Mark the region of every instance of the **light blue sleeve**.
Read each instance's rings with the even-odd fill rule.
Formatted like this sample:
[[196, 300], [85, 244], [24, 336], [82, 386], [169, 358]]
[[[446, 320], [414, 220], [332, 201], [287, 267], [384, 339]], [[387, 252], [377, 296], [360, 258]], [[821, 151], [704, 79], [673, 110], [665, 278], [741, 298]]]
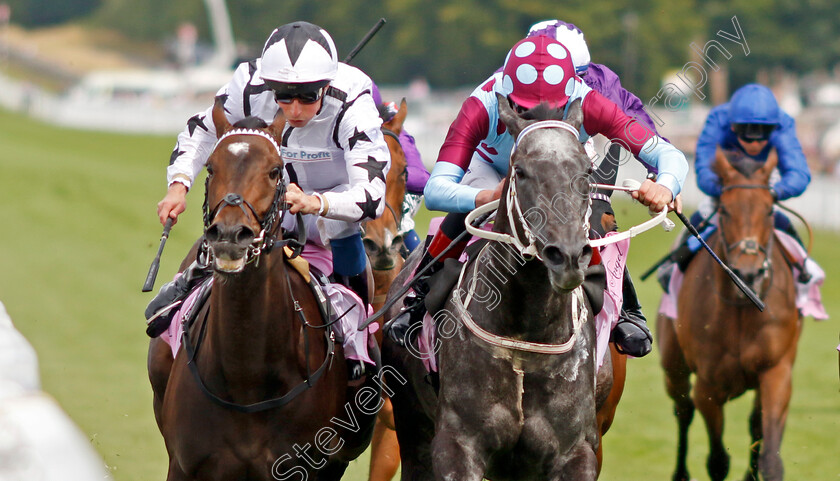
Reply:
[[481, 189], [459, 184], [466, 172], [456, 165], [449, 162], [436, 162], [428, 182], [425, 187], [424, 191], [426, 207], [431, 210], [459, 213], [465, 213], [475, 209], [475, 199]]
[[639, 154], [639, 159], [658, 170], [657, 183], [664, 186], [670, 190], [674, 198], [680, 193], [688, 172], [688, 163], [683, 153], [665, 140], [658, 136], [654, 136], [645, 143]]

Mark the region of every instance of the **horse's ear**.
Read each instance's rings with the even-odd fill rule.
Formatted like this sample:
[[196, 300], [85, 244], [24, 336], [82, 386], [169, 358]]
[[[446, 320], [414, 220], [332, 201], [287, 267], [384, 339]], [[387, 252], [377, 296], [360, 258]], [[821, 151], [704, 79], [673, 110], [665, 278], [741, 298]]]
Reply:
[[729, 160], [729, 156], [735, 154], [732, 152], [727, 152], [718, 147], [715, 156], [715, 160], [712, 167], [714, 172], [722, 179], [729, 179], [736, 171]]
[[778, 165], [778, 156], [777, 151], [774, 147], [769, 153], [767, 158], [764, 164], [759, 171], [759, 173], [766, 184], [768, 182], [773, 171]]
[[[592, 173], [592, 181], [596, 183], [611, 185], [615, 185], [618, 171], [619, 163], [621, 156], [621, 147], [616, 141], [610, 144], [607, 154], [601, 162], [597, 170]], [[610, 196], [614, 190], [597, 189], [597, 192]]]
[[271, 125], [268, 126], [267, 131], [271, 135], [280, 143], [282, 139], [282, 135], [286, 122], [285, 114], [283, 110], [278, 108], [278, 110]]
[[583, 120], [583, 116], [581, 104], [582, 104], [582, 100], [578, 98], [569, 106], [566, 117], [564, 121], [572, 125], [575, 129], [579, 131], [581, 127]]
[[398, 112], [389, 121], [384, 123], [383, 126], [398, 135], [402, 132], [404, 122], [406, 118], [407, 114], [407, 103], [405, 97], [401, 101]]
[[517, 138], [519, 134], [525, 125], [525, 121], [514, 112], [508, 101], [508, 98], [496, 92], [499, 114], [500, 118], [506, 126], [513, 137]]
[[212, 113], [212, 117], [216, 131], [217, 137], [218, 139], [224, 134], [229, 131], [232, 127], [225, 114], [225, 109], [224, 105], [227, 98], [228, 97], [225, 95], [216, 96]]

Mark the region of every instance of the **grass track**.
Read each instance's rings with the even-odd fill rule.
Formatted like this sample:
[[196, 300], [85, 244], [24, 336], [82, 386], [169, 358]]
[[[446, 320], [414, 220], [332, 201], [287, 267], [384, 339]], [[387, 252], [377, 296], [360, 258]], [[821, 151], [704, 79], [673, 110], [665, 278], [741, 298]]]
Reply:
[[[2, 199], [0, 250], [6, 256], [0, 282], [0, 297], [18, 328], [38, 351], [43, 388], [55, 397], [86, 433], [118, 481], [164, 480], [166, 469], [165, 449], [153, 419], [145, 362], [146, 342], [142, 312], [151, 295], [139, 291], [157, 247], [161, 228], [155, 217], [155, 204], [164, 194], [164, 170], [174, 141], [172, 137], [130, 136], [80, 132], [48, 126], [0, 111], [0, 195]], [[836, 351], [838, 327], [834, 321], [816, 323], [807, 319], [794, 374], [794, 393], [782, 452], [789, 480], [840, 480], [840, 462], [837, 457], [836, 436], [840, 429], [840, 410]], [[628, 384], [614, 426], [605, 441], [605, 464], [602, 480], [670, 480], [675, 452], [676, 428], [655, 353], [629, 363]], [[201, 186], [188, 199], [188, 208], [166, 245], [157, 285], [170, 279], [185, 252], [200, 232]], [[732, 455], [731, 479], [741, 479], [745, 470], [748, 439], [746, 426], [751, 393], [727, 407], [726, 443]], [[838, 233], [817, 233], [814, 256], [829, 274], [822, 293], [830, 314], [840, 316], [840, 254], [835, 250], [840, 241]], [[664, 253], [673, 236], [658, 232], [633, 240], [629, 267], [637, 275]], [[694, 478], [705, 480], [706, 435], [698, 414], [691, 432], [690, 469]], [[652, 319], [659, 299], [659, 287], [651, 280], [637, 283], [648, 318]], [[619, 203], [619, 220], [626, 225], [644, 215], [643, 209]], [[366, 480], [366, 458], [352, 465], [345, 479]]]

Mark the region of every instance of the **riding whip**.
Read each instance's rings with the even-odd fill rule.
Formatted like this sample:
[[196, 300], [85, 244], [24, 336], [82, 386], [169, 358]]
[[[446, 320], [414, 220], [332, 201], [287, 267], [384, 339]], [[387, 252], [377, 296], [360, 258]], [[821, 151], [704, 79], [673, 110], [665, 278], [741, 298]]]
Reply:
[[[658, 268], [667, 262], [671, 261], [675, 251], [684, 245], [688, 240], [687, 236], [683, 241], [671, 250], [668, 254], [657, 261], [645, 272], [639, 277], [643, 282], [651, 275], [658, 270]], [[704, 229], [716, 212], [712, 212], [710, 215], [703, 219], [697, 227], [698, 232]]]
[[[469, 231], [465, 231], [452, 239], [448, 246], [421, 270], [417, 271], [409, 281], [375, 313], [369, 317], [359, 326], [358, 331], [364, 331], [370, 324], [378, 319], [399, 300], [404, 296], [413, 285], [415, 280], [430, 269], [437, 262], [443, 257], [456, 245], [469, 234]], [[495, 211], [491, 211], [484, 214], [471, 224], [476, 227], [480, 226], [486, 222]]]
[[379, 20], [344, 59], [343, 62], [349, 64], [352, 60], [359, 52], [382, 27], [386, 22], [385, 18], [380, 18]]
[[173, 218], [170, 217], [166, 220], [160, 242], [159, 248], [156, 256], [151, 265], [144, 284], [142, 288], [142, 292], [150, 292], [153, 288], [159, 268], [161, 255], [173, 224]]
[[715, 253], [685, 216], [681, 213], [675, 211], [676, 214], [689, 231], [701, 244], [705, 249], [722, 268], [735, 284], [749, 299], [760, 311], [764, 311], [765, 305], [757, 295], [745, 284], [743, 280], [728, 267]]

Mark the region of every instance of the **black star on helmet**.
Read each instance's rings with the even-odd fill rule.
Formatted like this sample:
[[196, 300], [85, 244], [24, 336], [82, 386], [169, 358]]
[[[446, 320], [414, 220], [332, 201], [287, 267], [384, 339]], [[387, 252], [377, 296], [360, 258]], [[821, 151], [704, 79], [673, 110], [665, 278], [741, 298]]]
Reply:
[[175, 164], [174, 163], [178, 157], [185, 153], [185, 151], [181, 150], [180, 151], [180, 147], [179, 142], [177, 142], [175, 148], [172, 153], [170, 157], [170, 160], [169, 165]]
[[374, 200], [369, 192], [365, 188], [365, 201], [356, 203], [362, 211], [362, 216], [357, 220], [360, 221], [366, 218], [372, 219], [376, 218], [376, 211], [380, 203], [381, 199]]
[[205, 115], [197, 114], [190, 118], [187, 123], [190, 136], [192, 136], [195, 130], [200, 127], [205, 131], [209, 131], [204, 122]]
[[378, 178], [385, 182], [384, 168], [387, 166], [387, 162], [383, 161], [381, 162], [377, 161], [373, 156], [368, 156], [367, 162], [354, 164], [354, 166], [361, 168], [367, 171], [369, 180], [371, 183], [374, 179]]
[[359, 132], [358, 128], [354, 128], [354, 133], [349, 139], [349, 147], [351, 151], [357, 143], [362, 141], [371, 142], [371, 140], [367, 134], [363, 131]]
[[313, 41], [324, 48], [329, 54], [331, 50], [329, 43], [322, 33], [320, 27], [304, 21], [300, 21], [284, 25], [275, 30], [264, 45], [263, 54], [267, 51], [269, 47], [282, 40], [286, 41], [285, 48], [293, 66], [296, 63], [308, 41]]

